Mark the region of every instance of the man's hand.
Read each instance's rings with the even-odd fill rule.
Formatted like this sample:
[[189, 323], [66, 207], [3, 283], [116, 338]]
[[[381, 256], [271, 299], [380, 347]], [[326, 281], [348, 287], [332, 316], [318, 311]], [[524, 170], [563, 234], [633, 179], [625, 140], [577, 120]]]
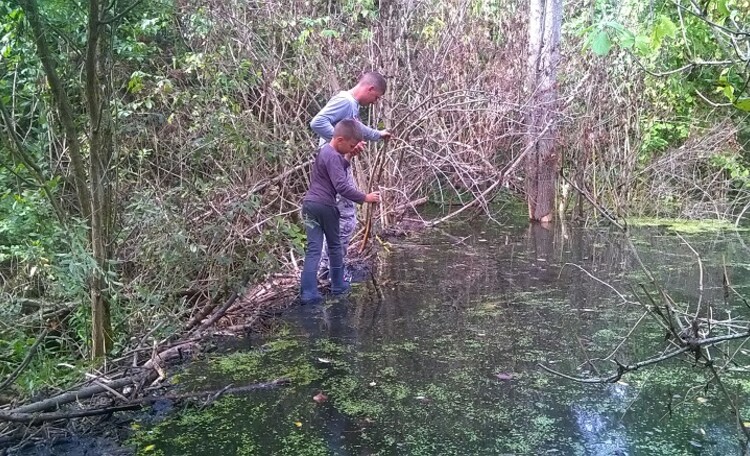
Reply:
[[374, 192], [367, 194], [365, 197], [365, 202], [372, 203], [376, 203], [380, 202], [380, 192]]
[[379, 131], [379, 132], [381, 140], [387, 140], [391, 138], [392, 136], [392, 135], [389, 131], [385, 130], [384, 130]]

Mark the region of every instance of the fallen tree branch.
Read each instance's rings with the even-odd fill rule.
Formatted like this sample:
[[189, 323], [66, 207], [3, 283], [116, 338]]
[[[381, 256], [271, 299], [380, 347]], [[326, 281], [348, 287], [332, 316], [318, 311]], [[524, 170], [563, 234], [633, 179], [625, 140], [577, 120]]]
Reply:
[[211, 326], [223, 316], [225, 315], [227, 311], [234, 303], [237, 299], [245, 290], [250, 280], [250, 276], [247, 276], [243, 281], [239, 288], [234, 290], [230, 296], [224, 304], [206, 321], [198, 327], [195, 331], [199, 332], [205, 330]]
[[627, 299], [623, 294], [610, 284], [602, 280], [595, 276], [587, 270], [579, 265], [574, 263], [564, 263], [559, 273], [562, 274], [562, 270], [566, 266], [572, 266], [577, 268], [584, 273], [594, 280], [600, 283], [610, 289], [626, 304], [631, 304], [632, 302]]
[[273, 388], [290, 384], [290, 379], [281, 378], [268, 382], [235, 387], [226, 387], [218, 391], [214, 390], [189, 392], [171, 395], [144, 397], [127, 403], [106, 407], [67, 411], [63, 411], [44, 413], [22, 412], [14, 411], [0, 412], [0, 421], [6, 421], [31, 424], [52, 421], [110, 414], [119, 411], [135, 410], [152, 403], [162, 400], [176, 401], [204, 396], [210, 396], [210, 400], [214, 401], [224, 394], [235, 394]]
[[[207, 304], [205, 304], [203, 308], [198, 311], [196, 315], [192, 318], [188, 322], [185, 326], [185, 331], [190, 331], [199, 324], [215, 309], [218, 304], [218, 302], [212, 299], [209, 299]], [[195, 305], [199, 305], [202, 301], [198, 301]]]
[[[97, 394], [107, 392], [107, 389], [99, 385], [93, 385], [73, 391], [70, 391], [44, 400], [23, 406], [4, 413], [7, 414], [32, 414], [38, 412], [55, 409], [62, 405], [81, 400], [90, 398]], [[146, 380], [156, 378], [156, 372], [152, 369], [148, 372], [112, 381], [108, 385], [110, 388], [117, 389]]]
[[417, 207], [425, 204], [429, 201], [429, 197], [422, 197], [414, 200], [405, 202], [393, 209], [392, 213], [397, 215], [405, 212], [409, 209], [411, 209], [415, 212], [417, 212]]
[[193, 339], [191, 341], [175, 345], [158, 353], [143, 365], [143, 368], [148, 369], [156, 369], [157, 365], [162, 367], [164, 362], [165, 363], [184, 356], [184, 352], [189, 352], [197, 349], [198, 345]]
[[51, 410], [58, 408], [62, 405], [81, 400], [90, 398], [97, 394], [108, 392], [108, 389], [117, 390], [129, 385], [148, 384], [157, 378], [158, 374], [156, 366], [161, 363], [166, 362], [181, 356], [183, 351], [196, 348], [197, 344], [190, 342], [172, 347], [162, 352], [144, 364], [142, 368], [144, 371], [132, 376], [111, 381], [104, 386], [100, 384], [91, 385], [77, 390], [71, 391], [37, 402], [16, 408], [4, 413], [29, 414]]

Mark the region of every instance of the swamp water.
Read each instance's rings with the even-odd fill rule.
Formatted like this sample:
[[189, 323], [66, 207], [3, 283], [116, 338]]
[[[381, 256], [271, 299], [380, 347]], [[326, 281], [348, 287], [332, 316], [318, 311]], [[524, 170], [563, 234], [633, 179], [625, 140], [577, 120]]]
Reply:
[[[574, 376], [607, 376], [614, 372], [614, 365], [600, 360], [593, 365], [586, 360], [608, 357], [618, 346], [617, 359], [628, 364], [661, 354], [666, 347], [664, 332], [633, 298], [631, 287], [647, 280], [620, 233], [605, 229], [546, 230], [540, 226], [508, 227], [467, 222], [446, 232], [432, 231], [393, 241], [381, 257], [378, 277], [383, 299], [379, 299], [372, 283], [358, 284], [350, 298], [320, 306], [288, 309], [271, 337], [262, 341], [248, 340], [229, 353], [212, 354], [188, 367], [174, 379], [184, 389], [199, 389], [256, 383], [284, 377], [293, 380], [290, 386], [225, 397], [202, 409], [191, 407], [157, 424], [139, 424], [130, 442], [141, 455], [662, 455], [733, 455], [740, 449], [738, 426], [728, 403], [707, 372], [682, 357], [625, 375], [618, 384], [580, 384], [542, 371], [539, 363]], [[640, 257], [679, 305], [694, 308], [700, 299], [703, 314], [719, 321], [750, 314], [739, 297], [725, 298], [721, 277], [725, 267], [737, 292], [750, 295], [750, 233], [718, 230], [678, 234], [665, 226], [636, 229], [632, 237]], [[750, 371], [742, 372], [750, 362], [739, 342], [722, 348], [737, 355], [721, 379], [750, 420]], [[685, 240], [702, 256], [702, 275], [697, 258]], [[601, 280], [625, 294], [625, 302]], [[322, 402], [312, 400], [320, 391], [328, 398]]]

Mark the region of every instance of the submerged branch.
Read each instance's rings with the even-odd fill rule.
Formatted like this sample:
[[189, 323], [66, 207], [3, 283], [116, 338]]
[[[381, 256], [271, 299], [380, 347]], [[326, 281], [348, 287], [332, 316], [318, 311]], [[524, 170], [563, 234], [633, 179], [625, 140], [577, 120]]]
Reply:
[[707, 365], [714, 377], [714, 379], [730, 405], [738, 425], [745, 438], [745, 449], [750, 442], [750, 430], [744, 423], [738, 406], [727, 390], [712, 362], [708, 361]]
[[540, 363], [537, 365], [548, 372], [566, 379], [582, 383], [613, 383], [619, 381], [625, 373], [634, 371], [644, 367], [658, 363], [677, 356], [684, 353], [693, 351], [727, 341], [732, 340], [750, 337], [750, 330], [740, 333], [698, 340], [692, 340], [681, 347], [665, 354], [642, 361], [634, 364], [626, 365], [622, 364], [615, 360], [618, 367], [617, 372], [607, 377], [592, 378], [590, 377], [576, 377], [554, 370]]

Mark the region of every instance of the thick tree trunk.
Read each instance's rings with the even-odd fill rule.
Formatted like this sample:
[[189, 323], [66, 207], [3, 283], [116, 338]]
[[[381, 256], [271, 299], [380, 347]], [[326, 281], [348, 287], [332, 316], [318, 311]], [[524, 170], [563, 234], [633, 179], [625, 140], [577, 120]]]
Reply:
[[554, 141], [556, 134], [556, 103], [557, 97], [556, 74], [559, 57], [562, 15], [562, 0], [531, 0], [529, 19], [529, 40], [526, 87], [529, 103], [527, 118], [527, 145], [529, 152], [526, 158], [526, 187], [529, 216], [531, 220], [546, 222], [551, 221], [553, 216], [556, 181], [559, 163]]

